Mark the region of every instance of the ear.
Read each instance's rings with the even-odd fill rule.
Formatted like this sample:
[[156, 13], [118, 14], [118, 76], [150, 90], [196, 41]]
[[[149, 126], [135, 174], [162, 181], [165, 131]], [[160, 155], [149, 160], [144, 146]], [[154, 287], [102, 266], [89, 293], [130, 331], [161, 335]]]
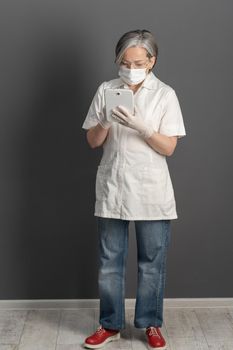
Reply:
[[152, 69], [156, 62], [156, 57], [154, 56], [153, 55], [150, 59], [150, 69]]

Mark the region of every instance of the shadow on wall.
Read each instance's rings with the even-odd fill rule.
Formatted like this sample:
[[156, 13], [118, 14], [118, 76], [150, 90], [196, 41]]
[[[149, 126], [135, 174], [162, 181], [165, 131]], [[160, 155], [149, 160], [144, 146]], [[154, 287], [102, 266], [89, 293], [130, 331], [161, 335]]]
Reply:
[[[87, 66], [88, 53], [87, 48], [82, 46], [82, 41], [59, 25], [58, 31], [50, 35], [44, 30], [36, 40], [35, 58], [32, 99], [28, 113], [27, 127], [22, 140], [22, 155], [21, 164], [23, 172], [23, 197], [21, 205], [21, 231], [18, 236], [19, 248], [16, 253], [20, 266], [20, 277], [18, 282], [21, 286], [22, 295], [28, 299], [47, 298], [93, 298], [96, 294], [97, 255], [96, 240], [96, 221], [93, 215], [94, 197], [95, 169], [88, 165], [84, 149], [87, 145], [84, 132], [81, 127], [83, 121], [92, 96], [88, 92], [88, 87], [83, 68]], [[89, 232], [91, 225], [93, 232]], [[88, 188], [86, 184], [92, 184]]]

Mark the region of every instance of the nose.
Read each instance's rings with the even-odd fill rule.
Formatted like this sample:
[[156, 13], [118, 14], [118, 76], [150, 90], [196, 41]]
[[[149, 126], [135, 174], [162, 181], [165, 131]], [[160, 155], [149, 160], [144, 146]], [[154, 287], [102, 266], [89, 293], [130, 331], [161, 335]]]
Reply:
[[125, 62], [123, 63], [125, 67], [126, 66], [129, 70], [130, 69], [134, 67], [134, 62]]
[[134, 69], [135, 67], [134, 63], [130, 63], [126, 66], [130, 69]]

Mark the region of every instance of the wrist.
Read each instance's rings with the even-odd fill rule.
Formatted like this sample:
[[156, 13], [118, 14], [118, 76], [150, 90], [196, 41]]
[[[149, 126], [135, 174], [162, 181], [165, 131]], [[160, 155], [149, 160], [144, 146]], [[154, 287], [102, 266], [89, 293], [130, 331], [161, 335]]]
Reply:
[[103, 127], [101, 128], [108, 129], [109, 129], [111, 125], [110, 123], [105, 123], [101, 121], [99, 121], [99, 124]]
[[153, 135], [154, 131], [152, 127], [146, 126], [148, 127], [146, 127], [142, 130], [139, 131], [140, 134], [145, 140], [149, 138]]
[[106, 117], [102, 116], [98, 118], [99, 124], [105, 129], [106, 129], [110, 128], [111, 124], [111, 122], [109, 122], [104, 118]]

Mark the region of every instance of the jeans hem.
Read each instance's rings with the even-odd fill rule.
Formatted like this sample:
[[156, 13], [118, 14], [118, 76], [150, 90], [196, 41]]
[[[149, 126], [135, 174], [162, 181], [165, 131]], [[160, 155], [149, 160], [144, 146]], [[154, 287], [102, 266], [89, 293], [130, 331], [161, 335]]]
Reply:
[[162, 326], [162, 324], [156, 325], [149, 322], [150, 323], [145, 324], [141, 325], [143, 324], [135, 323], [134, 321], [134, 324], [135, 328], [139, 328], [146, 329], [146, 328], [151, 326], [155, 327], [159, 327], [160, 329]]
[[119, 331], [125, 329], [125, 325], [121, 326], [118, 326], [107, 324], [103, 322], [99, 323], [101, 324], [103, 328], [114, 330]]

